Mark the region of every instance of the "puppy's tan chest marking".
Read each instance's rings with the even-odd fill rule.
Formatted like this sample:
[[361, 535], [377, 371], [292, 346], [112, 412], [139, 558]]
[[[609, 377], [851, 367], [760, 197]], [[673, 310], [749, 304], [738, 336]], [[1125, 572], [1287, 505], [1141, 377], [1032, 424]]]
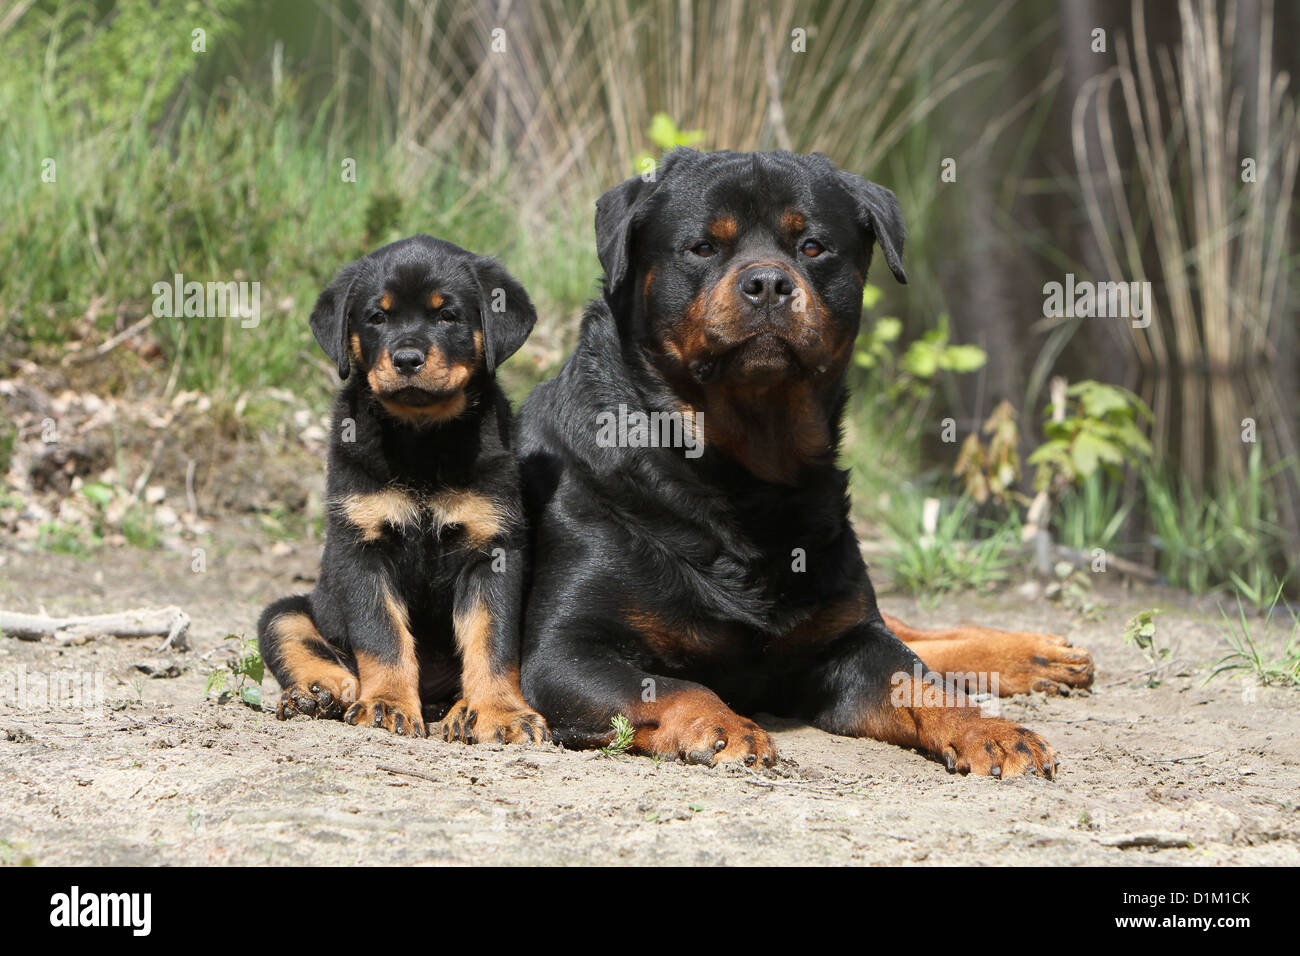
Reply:
[[466, 542], [477, 549], [502, 533], [508, 516], [500, 504], [479, 493], [463, 489], [445, 489], [432, 493], [417, 493], [398, 488], [386, 488], [376, 492], [348, 495], [335, 500], [335, 505], [346, 521], [360, 532], [364, 542], [378, 541], [387, 529], [400, 533], [426, 526], [437, 534], [454, 527], [463, 529]]

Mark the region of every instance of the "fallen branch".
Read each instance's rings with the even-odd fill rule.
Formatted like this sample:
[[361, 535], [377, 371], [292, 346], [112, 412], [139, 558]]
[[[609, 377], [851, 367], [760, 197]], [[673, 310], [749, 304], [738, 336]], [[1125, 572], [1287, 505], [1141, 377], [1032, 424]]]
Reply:
[[1191, 848], [1191, 843], [1187, 836], [1180, 834], [1152, 831], [1099, 838], [1098, 842], [1104, 846], [1120, 848]]
[[83, 643], [96, 636], [129, 637], [145, 637], [166, 635], [158, 650], [185, 646], [191, 618], [176, 606], [158, 609], [139, 609], [99, 615], [54, 617], [45, 614], [33, 615], [0, 610], [0, 632], [23, 639], [53, 638], [59, 644]]
[[413, 777], [435, 783], [443, 782], [432, 776], [415, 771], [407, 770], [387, 765], [378, 765], [377, 769], [393, 775], [403, 775]]
[[75, 353], [65, 356], [62, 364], [66, 366], [85, 363], [101, 357], [111, 351], [123, 342], [145, 330], [155, 321], [156, 316], [150, 313], [108, 339], [92, 351], [85, 353]]

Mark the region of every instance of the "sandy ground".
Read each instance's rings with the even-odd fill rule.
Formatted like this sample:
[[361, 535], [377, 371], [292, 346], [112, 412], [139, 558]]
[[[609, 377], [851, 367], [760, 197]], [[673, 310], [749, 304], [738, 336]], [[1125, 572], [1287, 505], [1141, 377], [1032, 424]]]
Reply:
[[[935, 611], [886, 595], [884, 608], [920, 625], [972, 620], [1014, 628], [1056, 631], [1093, 650], [1098, 666], [1097, 688], [1087, 697], [1014, 699], [1002, 711], [1043, 733], [1062, 755], [1059, 780], [961, 778], [916, 753], [866, 740], [838, 738], [792, 722], [758, 717], [775, 734], [783, 759], [775, 770], [715, 769], [538, 747], [473, 746], [394, 738], [381, 731], [302, 719], [286, 723], [237, 702], [204, 699], [207, 675], [227, 654], [226, 634], [251, 633], [259, 609], [272, 597], [305, 588], [319, 552], [310, 541], [274, 557], [251, 532], [234, 523], [217, 528], [205, 573], [193, 573], [189, 552], [114, 550], [86, 558], [18, 551], [0, 541], [0, 608], [64, 614], [178, 603], [195, 618], [190, 650], [158, 654], [156, 640], [102, 639], [67, 647], [0, 636], [0, 863], [73, 864], [900, 864], [1300, 864], [1300, 692], [1221, 678], [1203, 687], [1202, 680], [1225, 650], [1217, 612], [1168, 594], [1103, 594], [1105, 619], [1091, 622], [1048, 603], [1014, 596], [954, 599]], [[1123, 623], [1135, 610], [1160, 605], [1160, 640], [1173, 646], [1176, 662], [1159, 688], [1145, 687], [1141, 654], [1122, 644]], [[102, 680], [106, 701], [99, 713], [48, 705], [32, 687], [56, 671]], [[27, 696], [16, 696], [19, 674], [27, 676]], [[265, 698], [277, 697], [268, 675]]]

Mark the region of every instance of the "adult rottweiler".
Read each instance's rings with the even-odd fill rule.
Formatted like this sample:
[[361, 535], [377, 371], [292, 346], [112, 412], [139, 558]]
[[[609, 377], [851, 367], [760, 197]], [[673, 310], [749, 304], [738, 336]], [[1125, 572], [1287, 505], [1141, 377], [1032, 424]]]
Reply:
[[895, 194], [816, 155], [675, 151], [648, 178], [634, 178], [604, 193], [596, 205], [597, 248], [605, 274], [603, 296], [587, 308], [576, 348], [557, 377], [534, 390], [521, 412], [521, 456], [534, 557], [523, 638], [522, 687], [561, 742], [582, 747], [608, 742], [615, 714], [631, 721], [636, 750], [699, 763], [774, 761], [772, 738], [744, 714], [762, 711], [802, 718], [831, 733], [874, 738], [920, 749], [960, 772], [1054, 774], [1057, 757], [1041, 736], [1009, 721], [983, 716], [963, 691], [971, 680], [996, 672], [1001, 694], [1085, 686], [1091, 682], [1092, 660], [1057, 637], [969, 628], [922, 632], [881, 616], [849, 517], [846, 473], [835, 466], [846, 397], [845, 374], [859, 327], [863, 289], [875, 242], [896, 279], [904, 283], [902, 218]]
[[327, 472], [328, 515], [321, 571], [314, 592], [271, 603], [258, 622], [262, 656], [283, 688], [278, 716], [334, 717], [411, 736], [425, 736], [427, 722], [444, 714], [444, 739], [522, 741], [548, 739], [545, 721], [524, 702], [518, 686], [519, 630], [526, 552], [512, 415], [494, 376], [496, 367], [520, 347], [537, 317], [527, 293], [498, 263], [432, 237], [419, 235], [389, 245], [345, 266], [319, 297], [309, 321], [315, 336], [344, 381], [335, 400]]

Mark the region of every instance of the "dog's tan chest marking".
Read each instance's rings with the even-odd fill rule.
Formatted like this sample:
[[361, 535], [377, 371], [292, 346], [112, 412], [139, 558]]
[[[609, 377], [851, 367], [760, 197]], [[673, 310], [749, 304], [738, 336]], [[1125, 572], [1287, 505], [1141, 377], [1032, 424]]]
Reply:
[[424, 521], [437, 533], [454, 526], [462, 527], [467, 543], [476, 548], [481, 548], [501, 533], [506, 524], [507, 515], [497, 502], [476, 492], [460, 489], [446, 489], [429, 495], [419, 495], [397, 488], [387, 488], [377, 492], [349, 495], [337, 500], [337, 505], [347, 522], [360, 531], [363, 541], [370, 542], [379, 540], [387, 527], [399, 533], [418, 526]]

